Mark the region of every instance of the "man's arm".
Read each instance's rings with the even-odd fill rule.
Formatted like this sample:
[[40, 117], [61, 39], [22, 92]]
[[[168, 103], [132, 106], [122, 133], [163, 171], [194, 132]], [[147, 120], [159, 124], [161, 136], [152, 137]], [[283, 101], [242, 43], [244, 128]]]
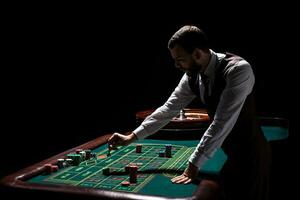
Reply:
[[108, 140], [109, 148], [114, 148], [118, 146], [122, 146], [127, 145], [139, 139], [142, 139], [154, 133], [167, 124], [171, 119], [177, 115], [179, 111], [192, 101], [195, 96], [189, 87], [188, 82], [188, 78], [185, 74], [176, 88], [165, 104], [157, 109], [143, 121], [141, 125], [136, 129], [132, 132], [128, 132], [125, 134], [114, 133]]
[[158, 108], [142, 122], [142, 124], [133, 131], [136, 135], [138, 139], [142, 139], [152, 134], [153, 134], [169, 123], [170, 120], [178, 114], [180, 110], [187, 106], [195, 97], [194, 93], [191, 90], [188, 83], [188, 75], [184, 74], [180, 82], [166, 102], [165, 101], [164, 105]]
[[226, 79], [226, 86], [221, 96], [220, 101], [217, 107], [216, 113], [212, 122], [209, 127], [204, 134], [192, 155], [190, 157], [188, 166], [184, 173], [181, 175], [172, 179], [172, 183], [182, 183], [186, 184], [192, 181], [196, 177], [195, 168], [197, 172], [208, 159], [212, 157], [214, 153], [222, 144], [225, 139], [232, 129], [236, 122], [245, 100], [252, 90], [255, 80], [253, 72], [250, 65], [245, 61], [243, 61], [232, 67], [228, 73]]

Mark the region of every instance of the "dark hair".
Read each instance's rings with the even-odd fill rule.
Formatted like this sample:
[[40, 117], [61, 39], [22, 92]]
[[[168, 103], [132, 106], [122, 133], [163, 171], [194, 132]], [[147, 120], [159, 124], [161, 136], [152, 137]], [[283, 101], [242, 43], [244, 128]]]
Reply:
[[181, 28], [176, 32], [174, 34], [170, 39], [168, 43], [168, 48], [170, 49], [174, 48], [176, 44], [177, 44], [183, 47], [188, 53], [192, 53], [196, 47], [197, 48], [207, 51], [209, 48], [208, 40], [204, 32], [196, 26], [186, 25]]

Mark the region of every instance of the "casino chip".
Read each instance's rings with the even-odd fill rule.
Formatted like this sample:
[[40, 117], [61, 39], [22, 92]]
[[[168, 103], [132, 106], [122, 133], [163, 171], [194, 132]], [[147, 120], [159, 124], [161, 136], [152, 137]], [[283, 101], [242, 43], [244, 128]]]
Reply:
[[110, 168], [104, 168], [102, 171], [103, 175], [110, 175]]
[[99, 159], [103, 159], [107, 158], [107, 155], [99, 155], [98, 157]]
[[45, 170], [45, 174], [51, 174], [52, 170], [52, 164], [48, 163], [44, 165]]
[[57, 165], [51, 165], [51, 172], [57, 172], [59, 168]]
[[124, 181], [120, 184], [123, 186], [130, 186], [130, 182], [126, 181]]

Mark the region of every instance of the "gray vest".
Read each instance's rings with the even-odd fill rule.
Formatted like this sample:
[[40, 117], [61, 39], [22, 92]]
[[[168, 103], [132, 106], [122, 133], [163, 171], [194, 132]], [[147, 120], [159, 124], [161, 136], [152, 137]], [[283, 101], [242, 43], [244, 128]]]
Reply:
[[[233, 128], [231, 132], [228, 136], [223, 143], [222, 148], [226, 152], [228, 156], [232, 156], [236, 157], [245, 156], [243, 151], [251, 152], [256, 151], [253, 149], [259, 148], [254, 144], [260, 141], [264, 140], [264, 138], [257, 119], [255, 111], [255, 107], [253, 95], [253, 91], [246, 99], [236, 123]], [[226, 85], [225, 79], [230, 68], [234, 66], [238, 62], [244, 58], [228, 53], [227, 52], [225, 58], [221, 60], [219, 65], [215, 73], [214, 83], [212, 87], [210, 96], [206, 95], [207, 97], [203, 106], [206, 108], [211, 119], [213, 119], [217, 107], [220, 100], [221, 95]], [[199, 89], [199, 80], [197, 80], [198, 75], [196, 73], [189, 76], [189, 85], [191, 89], [195, 94], [198, 98], [200, 96]]]

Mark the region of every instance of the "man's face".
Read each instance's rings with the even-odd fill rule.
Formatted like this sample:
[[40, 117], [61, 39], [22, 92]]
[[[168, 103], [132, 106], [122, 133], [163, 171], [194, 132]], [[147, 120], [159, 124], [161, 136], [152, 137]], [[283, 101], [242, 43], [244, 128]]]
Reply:
[[179, 45], [175, 45], [175, 47], [171, 49], [170, 50], [172, 58], [174, 59], [176, 68], [178, 68], [186, 73], [190, 76], [193, 72], [198, 72], [202, 67], [201, 65], [196, 63], [192, 55], [187, 52]]

